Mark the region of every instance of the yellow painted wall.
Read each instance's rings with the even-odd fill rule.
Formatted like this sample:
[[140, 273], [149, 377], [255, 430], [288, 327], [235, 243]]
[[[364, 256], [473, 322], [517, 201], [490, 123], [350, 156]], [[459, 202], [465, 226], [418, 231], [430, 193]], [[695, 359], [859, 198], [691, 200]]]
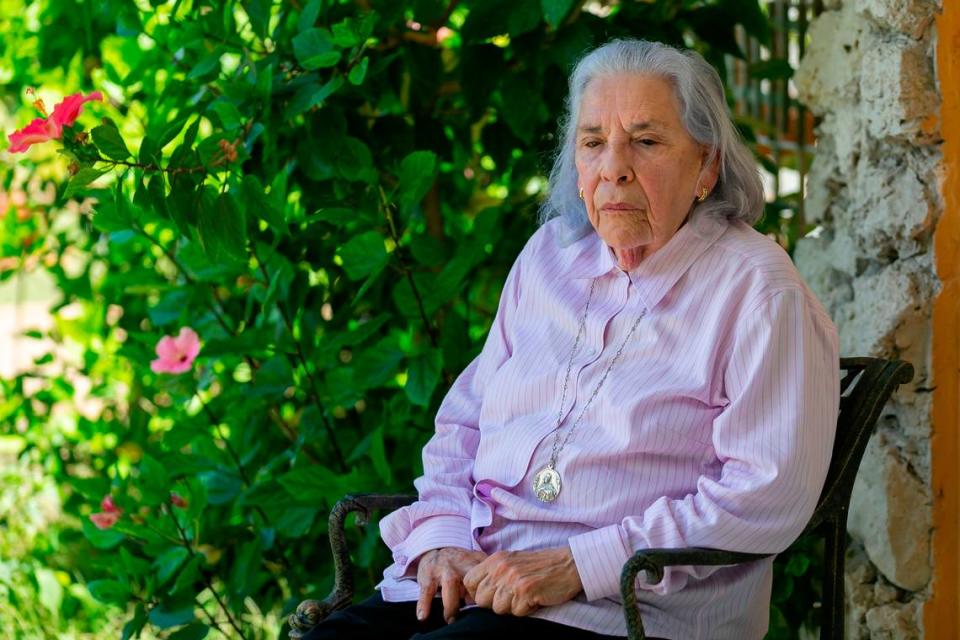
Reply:
[[929, 639], [960, 639], [960, 590], [957, 585], [960, 574], [960, 4], [955, 0], [944, 0], [942, 12], [937, 21], [938, 44], [937, 65], [942, 101], [940, 124], [943, 138], [943, 167], [941, 180], [944, 208], [934, 236], [935, 267], [942, 289], [934, 303], [932, 364], [934, 385], [931, 445], [934, 505], [933, 563], [934, 567], [933, 593], [924, 610], [924, 638]]

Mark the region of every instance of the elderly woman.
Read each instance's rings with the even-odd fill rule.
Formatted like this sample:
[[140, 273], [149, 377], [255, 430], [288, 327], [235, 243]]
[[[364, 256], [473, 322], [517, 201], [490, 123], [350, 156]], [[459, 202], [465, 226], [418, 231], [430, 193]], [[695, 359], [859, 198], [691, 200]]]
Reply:
[[[797, 537], [814, 509], [829, 463], [839, 402], [838, 337], [832, 322], [779, 246], [751, 228], [764, 204], [757, 168], [730, 121], [719, 76], [700, 56], [655, 43], [628, 40], [609, 43], [584, 56], [572, 73], [566, 120], [540, 227], [527, 243], [509, 273], [494, 323], [481, 353], [459, 376], [438, 410], [435, 434], [423, 449], [423, 476], [417, 479], [418, 501], [386, 516], [379, 526], [394, 559], [373, 597], [330, 616], [308, 638], [485, 638], [500, 633], [540, 633], [549, 638], [595, 638], [627, 635], [618, 584], [622, 566], [637, 549], [700, 546], [761, 553], [782, 551]], [[771, 560], [724, 568], [673, 567], [657, 586], [637, 580], [641, 615], [649, 635], [678, 640], [759, 639], [767, 632], [772, 573]]]

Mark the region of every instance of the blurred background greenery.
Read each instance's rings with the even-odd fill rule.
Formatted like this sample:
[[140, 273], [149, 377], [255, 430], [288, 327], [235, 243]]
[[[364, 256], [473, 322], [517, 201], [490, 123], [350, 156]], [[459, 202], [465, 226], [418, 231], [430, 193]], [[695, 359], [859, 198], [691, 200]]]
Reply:
[[[21, 128], [69, 93], [102, 91], [58, 141], [39, 144], [0, 163], [0, 542], [0, 629], [12, 638], [276, 638], [299, 600], [325, 595], [333, 583], [325, 520], [331, 504], [348, 491], [410, 492], [443, 391], [483, 344], [507, 271], [535, 224], [571, 63], [586, 49], [614, 37], [643, 37], [696, 48], [727, 80], [730, 103], [765, 175], [769, 203], [760, 228], [788, 247], [803, 233], [802, 190], [810, 127], [788, 86], [811, 10], [802, 0], [589, 0], [304, 0], [272, 1], [0, 0], [0, 124], [6, 133]], [[809, 570], [817, 551], [803, 540], [777, 562], [770, 638], [799, 638], [819, 596]], [[183, 375], [155, 373], [150, 366], [158, 340], [187, 326], [197, 332], [203, 348]], [[390, 560], [374, 526], [350, 529], [359, 567], [358, 594], [368, 593]], [[89, 518], [94, 513], [117, 513], [113, 526], [100, 529]]]

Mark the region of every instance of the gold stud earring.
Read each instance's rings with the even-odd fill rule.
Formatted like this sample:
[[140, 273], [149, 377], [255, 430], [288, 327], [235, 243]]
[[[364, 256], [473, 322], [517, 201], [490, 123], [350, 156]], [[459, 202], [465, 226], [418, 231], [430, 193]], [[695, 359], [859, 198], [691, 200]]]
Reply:
[[584, 198], [584, 191], [582, 187], [580, 187], [578, 193], [579, 197], [582, 201]]
[[703, 202], [706, 198], [709, 193], [709, 192], [708, 188], [704, 186], [703, 188], [702, 186], [700, 193], [697, 197], [698, 202]]

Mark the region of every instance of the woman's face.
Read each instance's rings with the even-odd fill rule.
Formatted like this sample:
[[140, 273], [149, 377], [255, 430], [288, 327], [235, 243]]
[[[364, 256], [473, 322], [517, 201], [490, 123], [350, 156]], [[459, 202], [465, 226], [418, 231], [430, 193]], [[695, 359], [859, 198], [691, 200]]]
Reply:
[[707, 150], [688, 134], [680, 119], [679, 106], [671, 84], [659, 76], [640, 74], [617, 74], [596, 78], [589, 83], [582, 100], [576, 134], [575, 162], [589, 220], [603, 241], [614, 250], [622, 268], [632, 269], [645, 257], [665, 245], [682, 225], [702, 188], [713, 189], [717, 179], [717, 162], [707, 157]]

